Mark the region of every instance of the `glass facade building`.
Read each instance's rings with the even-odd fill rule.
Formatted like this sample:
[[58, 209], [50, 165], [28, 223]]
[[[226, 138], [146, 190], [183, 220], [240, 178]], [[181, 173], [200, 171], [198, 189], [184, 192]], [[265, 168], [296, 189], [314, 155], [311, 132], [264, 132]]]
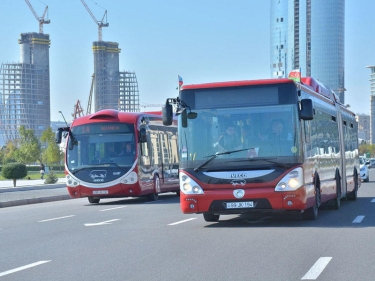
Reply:
[[314, 77], [333, 90], [339, 95], [341, 102], [345, 103], [344, 94], [345, 89], [344, 70], [344, 34], [345, 12], [345, 0], [271, 0], [271, 25], [270, 64], [272, 78], [282, 78], [287, 77], [290, 71], [294, 69], [301, 69], [302, 76], [309, 76]]

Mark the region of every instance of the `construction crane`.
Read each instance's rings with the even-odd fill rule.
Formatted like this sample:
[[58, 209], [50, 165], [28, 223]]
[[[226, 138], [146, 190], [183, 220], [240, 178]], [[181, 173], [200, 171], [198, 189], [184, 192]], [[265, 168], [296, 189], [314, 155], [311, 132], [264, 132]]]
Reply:
[[91, 107], [93, 91], [94, 84], [95, 74], [92, 75], [92, 80], [91, 85], [89, 97], [87, 106], [87, 110], [85, 114], [84, 111], [84, 109], [82, 108], [80, 100], [77, 100], [76, 104], [74, 106], [74, 111], [72, 114], [73, 120], [75, 120], [77, 118], [82, 116], [91, 114]]
[[[102, 27], [108, 27], [109, 25], [109, 23], [107, 21], [107, 10], [105, 10], [105, 12], [101, 21], [98, 21], [91, 11], [87, 5], [84, 0], [81, 0], [82, 3], [93, 19], [98, 26], [98, 40], [99, 42], [102, 41]], [[105, 24], [104, 21], [104, 17], [105, 19]]]
[[79, 117], [84, 116], [84, 111], [81, 105], [80, 100], [77, 100], [76, 104], [74, 106], [74, 111], [72, 115], [73, 119], [74, 120]]
[[43, 33], [43, 24], [49, 24], [50, 22], [50, 20], [45, 20], [46, 13], [48, 18], [48, 7], [47, 5], [42, 16], [40, 18], [37, 14], [28, 0], [25, 0], [25, 1], [34, 15], [37, 20], [38, 20], [39, 24], [39, 33]]
[[161, 109], [163, 105], [164, 104], [140, 104], [139, 106], [144, 108], [145, 109], [148, 107], [155, 108], [159, 108], [160, 111]]

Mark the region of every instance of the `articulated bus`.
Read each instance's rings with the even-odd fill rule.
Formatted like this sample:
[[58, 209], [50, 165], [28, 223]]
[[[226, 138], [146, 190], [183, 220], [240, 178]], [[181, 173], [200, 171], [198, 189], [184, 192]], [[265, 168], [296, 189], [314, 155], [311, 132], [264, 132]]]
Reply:
[[[313, 220], [317, 219], [319, 207], [324, 206], [338, 209], [342, 198], [356, 200], [360, 182], [359, 177], [360, 167], [358, 153], [357, 125], [354, 113], [342, 104], [334, 92], [309, 76], [296, 82], [290, 79], [275, 79], [199, 84], [182, 86], [178, 97], [168, 99], [162, 110], [164, 126], [172, 123], [173, 106], [177, 106], [179, 115], [178, 130], [178, 140], [180, 159], [179, 171], [180, 187], [180, 206], [183, 213], [202, 213], [206, 221], [218, 221], [220, 215], [256, 212], [292, 211], [302, 213], [302, 218]], [[222, 142], [222, 134], [227, 134]]]
[[161, 112], [155, 113], [134, 113], [111, 110], [102, 110], [93, 114], [81, 117], [74, 120], [70, 127], [59, 128], [56, 133], [56, 142], [61, 144], [62, 136], [66, 136], [65, 161], [66, 185], [71, 198], [87, 197], [90, 203], [99, 203], [100, 199], [105, 198], [136, 197], [145, 196], [151, 201], [158, 200], [158, 193], [173, 192], [179, 193], [178, 166], [179, 162], [177, 144], [177, 124], [176, 119], [170, 127], [163, 126]]

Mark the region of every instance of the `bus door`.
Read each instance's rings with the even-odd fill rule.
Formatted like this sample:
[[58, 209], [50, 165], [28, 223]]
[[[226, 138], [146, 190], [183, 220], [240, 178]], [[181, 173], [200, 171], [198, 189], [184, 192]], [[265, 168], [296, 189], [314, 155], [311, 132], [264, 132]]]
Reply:
[[163, 182], [168, 189], [168, 185], [175, 185], [179, 183], [178, 170], [178, 164], [177, 134], [170, 131], [166, 130], [164, 131], [159, 131], [159, 137], [158, 146], [160, 162], [162, 163], [162, 174]]
[[345, 133], [347, 128], [343, 121], [340, 107], [336, 102], [335, 107], [336, 105], [337, 114], [337, 118], [339, 130], [339, 138], [340, 156], [342, 161], [340, 161], [340, 171], [341, 181], [340, 179], [341, 187], [341, 197], [346, 195], [347, 191], [346, 172], [346, 168], [347, 162], [345, 152], [346, 154], [345, 143]]

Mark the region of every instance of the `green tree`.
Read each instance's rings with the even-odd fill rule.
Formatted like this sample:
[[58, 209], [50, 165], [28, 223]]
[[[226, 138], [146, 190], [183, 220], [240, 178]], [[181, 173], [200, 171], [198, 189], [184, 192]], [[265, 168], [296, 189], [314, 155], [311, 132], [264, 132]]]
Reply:
[[16, 142], [8, 141], [6, 144], [6, 146], [3, 146], [1, 150], [1, 163], [4, 164], [9, 163], [16, 162], [15, 156], [15, 152], [17, 149], [17, 144]]
[[43, 132], [41, 137], [41, 141], [44, 145], [46, 147], [43, 151], [42, 156], [42, 161], [48, 165], [61, 163], [60, 162], [61, 158], [61, 152], [59, 147], [55, 142], [55, 135], [51, 128], [49, 128]]
[[26, 164], [30, 164], [37, 161], [41, 162], [42, 161], [41, 156], [41, 146], [37, 137], [34, 135], [34, 131], [31, 129], [27, 129], [23, 126], [22, 125], [19, 129], [19, 133], [20, 139], [18, 140], [19, 146], [19, 148], [15, 151], [14, 156], [17, 161], [18, 162]]
[[370, 153], [371, 157], [375, 157], [375, 145], [373, 144], [362, 143], [361, 145], [360, 143], [359, 150], [359, 155], [361, 156], [367, 153]]
[[17, 179], [21, 179], [27, 176], [27, 169], [25, 164], [19, 163], [10, 163], [5, 165], [4, 165], [1, 170], [1, 173], [4, 178], [13, 180], [13, 186], [16, 187], [16, 183]]

